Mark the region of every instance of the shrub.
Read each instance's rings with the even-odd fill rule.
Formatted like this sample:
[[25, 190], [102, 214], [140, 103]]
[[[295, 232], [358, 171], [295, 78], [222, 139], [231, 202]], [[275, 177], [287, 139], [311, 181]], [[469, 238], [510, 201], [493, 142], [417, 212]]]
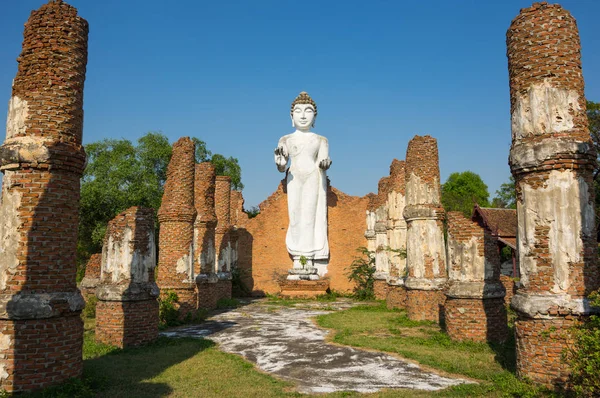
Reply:
[[369, 251], [366, 247], [361, 247], [357, 249], [363, 256], [355, 258], [349, 268], [348, 279], [351, 281], [355, 282], [354, 293], [354, 297], [359, 300], [369, 300], [374, 299], [374, 284], [375, 262], [375, 253]]
[[94, 295], [95, 296], [89, 296], [87, 300], [84, 308], [82, 312], [83, 316], [87, 318], [95, 318], [96, 314], [96, 307], [98, 302], [98, 298]]
[[178, 297], [176, 293], [172, 291], [167, 291], [164, 297], [159, 298], [159, 322], [161, 327], [165, 327], [176, 326], [180, 324], [179, 317], [179, 312], [177, 306], [178, 301]]
[[[576, 327], [572, 330], [574, 341], [574, 345], [567, 350], [566, 355], [572, 369], [571, 380], [573, 390], [577, 396], [588, 397], [595, 397], [600, 396], [600, 354], [600, 316], [596, 315], [591, 315], [587, 321]], [[591, 305], [595, 307], [600, 307], [600, 291], [590, 294]]]

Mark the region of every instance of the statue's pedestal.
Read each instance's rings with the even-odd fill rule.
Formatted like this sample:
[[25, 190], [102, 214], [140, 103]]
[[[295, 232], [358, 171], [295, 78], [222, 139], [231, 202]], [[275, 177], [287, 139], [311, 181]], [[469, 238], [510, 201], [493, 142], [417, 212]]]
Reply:
[[281, 296], [287, 298], [313, 298], [317, 296], [326, 294], [329, 287], [329, 280], [286, 280], [281, 282], [280, 281]]

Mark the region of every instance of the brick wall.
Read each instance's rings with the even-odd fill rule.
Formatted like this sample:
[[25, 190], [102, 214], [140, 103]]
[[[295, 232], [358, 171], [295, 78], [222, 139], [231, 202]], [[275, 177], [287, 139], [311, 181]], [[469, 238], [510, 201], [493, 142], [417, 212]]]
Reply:
[[378, 300], [385, 300], [388, 294], [388, 286], [389, 288], [387, 281], [384, 279], [376, 279], [374, 282], [373, 286], [375, 298]]
[[0, 149], [0, 168], [4, 174], [0, 210], [0, 300], [5, 311], [0, 315], [0, 336], [7, 348], [3, 350], [0, 365], [0, 387], [10, 392], [35, 390], [80, 375], [82, 370], [81, 350], [83, 333], [79, 315], [84, 303], [75, 282], [76, 268], [75, 258], [78, 220], [80, 179], [86, 158], [82, 145], [83, 95], [87, 58], [88, 22], [77, 15], [77, 10], [61, 1], [51, 1], [32, 13], [25, 26], [22, 51], [18, 59], [18, 71], [13, 83], [6, 127], [6, 140]]
[[231, 242], [230, 240], [231, 220], [231, 178], [227, 176], [216, 176], [215, 203], [215, 210], [217, 218], [215, 245], [216, 246], [218, 263], [217, 265], [218, 271], [230, 272], [230, 263], [228, 259]]
[[440, 290], [426, 290], [410, 289], [406, 288], [406, 308], [408, 317], [412, 320], [418, 320], [416, 321], [427, 320], [443, 323], [444, 319], [444, 306], [446, 299], [444, 292]]
[[[281, 183], [277, 190], [266, 200], [260, 204], [260, 214], [254, 218], [239, 217], [237, 230], [238, 240], [238, 265], [245, 284], [255, 295], [279, 293], [278, 277], [286, 276], [293, 263], [286, 249], [285, 238], [288, 225], [287, 198]], [[365, 224], [365, 215], [369, 197], [356, 197], [347, 195], [337, 189], [330, 187], [327, 194], [328, 210], [328, 227], [330, 254], [330, 260], [326, 277], [330, 279], [330, 289], [348, 292], [354, 288], [347, 278], [348, 267], [359, 254], [356, 249], [367, 244], [364, 236]]]
[[444, 304], [446, 333], [454, 340], [459, 341], [467, 340], [484, 342], [488, 341], [499, 342], [505, 341], [508, 337], [509, 330], [507, 326], [507, 316], [503, 297], [482, 299], [480, 298], [454, 298], [448, 297]]

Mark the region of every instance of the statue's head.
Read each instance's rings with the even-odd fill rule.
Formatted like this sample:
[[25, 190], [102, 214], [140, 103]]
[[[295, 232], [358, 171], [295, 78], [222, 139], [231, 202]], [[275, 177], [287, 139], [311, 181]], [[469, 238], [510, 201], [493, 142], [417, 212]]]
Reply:
[[301, 92], [292, 103], [291, 108], [291, 115], [293, 126], [301, 130], [310, 128], [314, 126], [317, 114], [317, 106], [313, 99], [309, 96], [307, 92]]

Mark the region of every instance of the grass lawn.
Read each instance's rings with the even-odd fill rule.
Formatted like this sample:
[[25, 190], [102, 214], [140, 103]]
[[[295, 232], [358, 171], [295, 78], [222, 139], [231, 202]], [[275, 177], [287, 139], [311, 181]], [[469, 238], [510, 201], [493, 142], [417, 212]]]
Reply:
[[[160, 338], [149, 346], [121, 350], [94, 342], [94, 320], [86, 317], [84, 343], [84, 380], [78, 380], [28, 396], [33, 397], [284, 397], [303, 397], [307, 395], [295, 393], [293, 384], [282, 381], [259, 371], [249, 362], [235, 355], [223, 353], [210, 340]], [[382, 302], [371, 305], [361, 306], [320, 316], [317, 320], [319, 325], [332, 330], [330, 337], [334, 343], [390, 352], [418, 362], [432, 369], [476, 379], [480, 384], [458, 386], [435, 393], [410, 390], [385, 390], [375, 394], [363, 394], [348, 392], [318, 395], [325, 397], [427, 397], [431, 396], [450, 397], [484, 396], [495, 397], [531, 397], [548, 395], [528, 384], [518, 381], [514, 375], [513, 343], [494, 346], [471, 343], [453, 343], [434, 323], [409, 321], [403, 312], [387, 310]], [[304, 305], [305, 301], [283, 301], [279, 305]], [[277, 305], [276, 300], [269, 300], [264, 304]]]

